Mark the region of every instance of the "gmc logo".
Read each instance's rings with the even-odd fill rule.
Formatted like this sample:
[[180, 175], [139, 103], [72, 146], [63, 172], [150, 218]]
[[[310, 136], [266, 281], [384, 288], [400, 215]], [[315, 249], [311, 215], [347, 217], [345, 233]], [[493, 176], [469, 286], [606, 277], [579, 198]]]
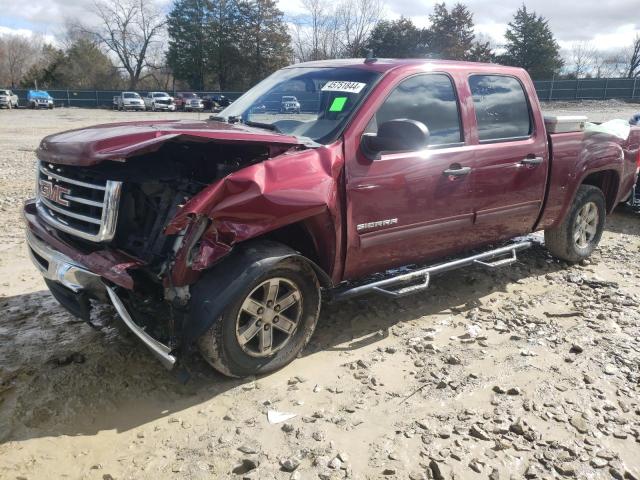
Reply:
[[62, 195], [70, 193], [70, 189], [61, 186], [53, 183], [53, 182], [41, 179], [39, 182], [39, 192], [41, 196], [49, 200], [64, 206], [69, 206], [69, 201], [63, 198]]

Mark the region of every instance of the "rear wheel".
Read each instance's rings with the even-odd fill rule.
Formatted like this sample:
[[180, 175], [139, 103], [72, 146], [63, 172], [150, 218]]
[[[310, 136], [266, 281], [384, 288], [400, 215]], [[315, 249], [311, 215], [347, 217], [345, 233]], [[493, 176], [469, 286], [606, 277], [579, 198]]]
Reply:
[[309, 265], [293, 260], [285, 260], [274, 267], [268, 267], [236, 297], [198, 342], [202, 355], [215, 369], [228, 376], [241, 377], [272, 372], [293, 361], [309, 340], [315, 328], [320, 308], [320, 287], [315, 273]]
[[545, 230], [545, 243], [550, 252], [558, 258], [571, 262], [578, 262], [590, 256], [599, 243], [604, 227], [606, 215], [606, 209], [604, 196], [601, 190], [591, 185], [581, 185], [578, 190], [574, 202], [561, 225], [552, 229]]

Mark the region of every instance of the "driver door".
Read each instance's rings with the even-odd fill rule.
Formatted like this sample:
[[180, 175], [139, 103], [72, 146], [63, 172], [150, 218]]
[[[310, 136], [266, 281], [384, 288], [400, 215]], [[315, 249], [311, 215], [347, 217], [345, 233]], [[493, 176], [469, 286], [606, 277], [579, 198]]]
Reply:
[[380, 154], [379, 158], [371, 160], [364, 155], [361, 148], [353, 149], [354, 158], [346, 158], [347, 182], [348, 249], [344, 277], [348, 279], [415, 262], [423, 261], [462, 249], [472, 242], [474, 213], [472, 191], [473, 152], [464, 141], [458, 101], [453, 81], [448, 75], [439, 73], [413, 75], [398, 82], [370, 120], [365, 133], [376, 133], [379, 125], [392, 119], [409, 119], [423, 122], [430, 131], [429, 147], [422, 150]]

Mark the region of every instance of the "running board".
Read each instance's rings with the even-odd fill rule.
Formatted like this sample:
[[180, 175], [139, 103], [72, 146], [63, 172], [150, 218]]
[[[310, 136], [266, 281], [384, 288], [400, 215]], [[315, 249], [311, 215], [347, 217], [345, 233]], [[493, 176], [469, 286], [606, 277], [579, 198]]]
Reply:
[[[513, 264], [517, 261], [517, 252], [532, 247], [533, 241], [523, 241], [481, 253], [409, 272], [369, 283], [338, 291], [333, 294], [332, 301], [342, 301], [370, 293], [378, 293], [393, 298], [397, 298], [420, 292], [427, 289], [430, 283], [431, 275], [474, 265], [479, 265], [489, 269], [493, 269]], [[408, 282], [420, 282], [414, 285], [404, 286]], [[508, 254], [508, 258], [500, 258]]]

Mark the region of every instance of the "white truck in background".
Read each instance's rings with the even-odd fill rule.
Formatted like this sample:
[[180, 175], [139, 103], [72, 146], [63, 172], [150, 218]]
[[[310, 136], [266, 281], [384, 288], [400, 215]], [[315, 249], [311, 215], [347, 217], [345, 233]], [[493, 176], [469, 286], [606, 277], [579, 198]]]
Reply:
[[146, 107], [142, 98], [139, 94], [135, 92], [126, 91], [115, 97], [114, 96], [114, 101], [117, 101], [117, 109], [122, 111], [127, 110], [137, 110], [144, 111]]
[[0, 108], [3, 107], [10, 109], [18, 107], [18, 96], [10, 90], [0, 90]]

